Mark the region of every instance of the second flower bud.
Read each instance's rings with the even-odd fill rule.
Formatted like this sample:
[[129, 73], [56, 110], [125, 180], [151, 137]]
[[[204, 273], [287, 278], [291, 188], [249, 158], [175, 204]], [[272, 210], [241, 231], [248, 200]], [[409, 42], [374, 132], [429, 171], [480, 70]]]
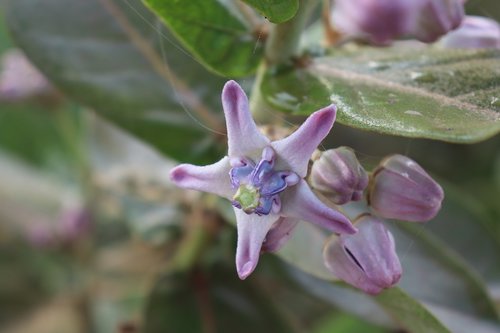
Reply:
[[350, 201], [357, 201], [362, 199], [364, 190], [368, 184], [368, 175], [357, 159], [352, 149], [345, 147], [328, 150], [323, 152], [318, 160], [315, 161], [311, 169], [310, 182], [314, 189], [320, 192], [337, 204], [344, 204]]

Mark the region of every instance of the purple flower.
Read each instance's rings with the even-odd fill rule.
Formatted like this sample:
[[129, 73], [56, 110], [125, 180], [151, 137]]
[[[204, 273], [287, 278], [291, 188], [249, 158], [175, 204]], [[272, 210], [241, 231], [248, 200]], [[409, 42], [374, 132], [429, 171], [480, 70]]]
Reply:
[[406, 38], [415, 38], [426, 43], [433, 42], [446, 33], [458, 27], [464, 15], [463, 2], [459, 0], [335, 0], [332, 12], [332, 21], [339, 31], [349, 36], [363, 39], [378, 45], [386, 45], [397, 39]]
[[444, 46], [450, 48], [493, 48], [500, 49], [500, 24], [494, 20], [489, 18], [476, 16], [466, 16], [459, 27], [459, 28], [443, 37], [440, 42]]
[[23, 100], [35, 97], [49, 96], [55, 92], [53, 87], [38, 69], [31, 64], [31, 63], [21, 51], [14, 49], [5, 53], [1, 60], [1, 65], [2, 69], [0, 73], [0, 99], [12, 102]]
[[381, 217], [386, 218], [398, 219], [406, 221], [425, 222], [435, 217], [441, 207], [441, 203], [444, 197], [444, 193], [440, 185], [429, 176], [416, 162], [405, 156], [401, 155], [393, 155], [384, 159], [373, 173], [368, 194], [368, 201], [375, 214]]
[[79, 206], [80, 207], [74, 207], [68, 208], [63, 211], [62, 212], [58, 222], [58, 234], [61, 239], [62, 240], [68, 243], [70, 243], [82, 237], [88, 233], [91, 227], [90, 215], [88, 211], [83, 207]]
[[350, 284], [370, 294], [377, 294], [386, 288], [391, 287], [398, 282], [402, 274], [402, 268], [395, 250], [395, 244], [393, 236], [384, 226], [382, 221], [373, 216], [366, 214], [357, 219], [355, 225], [358, 229], [357, 233], [353, 235], [348, 235], [334, 236], [326, 243], [323, 254], [326, 267], [337, 277]]
[[334, 24], [339, 30], [347, 35], [365, 39], [377, 45], [384, 45], [405, 34], [409, 29], [411, 18], [411, 10], [409, 10], [408, 1], [396, 0], [335, 0], [332, 12], [332, 20]]
[[336, 113], [335, 107], [331, 105], [312, 114], [298, 130], [284, 139], [272, 142], [260, 132], [250, 114], [247, 97], [239, 85], [233, 81], [228, 81], [224, 87], [222, 94], [222, 102], [226, 120], [228, 141], [228, 155], [214, 164], [205, 166], [196, 166], [188, 164], [179, 165], [170, 172], [171, 180], [180, 187], [213, 193], [232, 201], [237, 221], [238, 241], [236, 255], [236, 265], [239, 278], [244, 279], [252, 273], [256, 266], [264, 243], [268, 249], [275, 250], [280, 246], [298, 220], [304, 220], [318, 225], [336, 233], [352, 233], [357, 232], [346, 216], [322, 203], [314, 194], [304, 179], [306, 175], [310, 157], [318, 145], [328, 133], [333, 125]]
[[459, 0], [417, 0], [418, 5], [414, 15], [411, 29], [408, 31], [408, 35], [426, 43], [434, 42], [442, 36], [458, 27], [464, 18], [464, 14], [463, 1]]
[[322, 153], [319, 159], [314, 162], [309, 180], [313, 188], [323, 193], [336, 204], [344, 204], [353, 201], [358, 201], [362, 199], [364, 190], [368, 184], [368, 176], [364, 169], [358, 161], [352, 149], [345, 147], [339, 147], [339, 148], [328, 150]]

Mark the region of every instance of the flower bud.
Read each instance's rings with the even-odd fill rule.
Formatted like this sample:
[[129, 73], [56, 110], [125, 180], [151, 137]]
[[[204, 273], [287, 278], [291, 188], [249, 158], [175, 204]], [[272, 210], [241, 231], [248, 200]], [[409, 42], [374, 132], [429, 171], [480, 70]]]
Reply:
[[464, 15], [463, 1], [459, 0], [335, 0], [332, 12], [332, 20], [338, 30], [349, 36], [363, 39], [378, 45], [386, 45], [396, 39], [407, 38], [415, 38], [426, 43], [434, 41], [459, 25]]
[[386, 288], [391, 287], [399, 281], [402, 273], [402, 268], [395, 250], [395, 244], [393, 236], [384, 226], [382, 221], [373, 216], [366, 214], [357, 219], [355, 225], [358, 229], [357, 234], [349, 235], [333, 236], [326, 244], [323, 252], [323, 256], [326, 267], [338, 278], [370, 294], [377, 294]]
[[451, 48], [493, 48], [500, 49], [500, 24], [494, 20], [489, 18], [476, 16], [466, 16], [459, 28], [443, 37], [440, 42], [444, 47]]
[[349, 36], [364, 39], [374, 44], [381, 45], [389, 44], [393, 40], [405, 34], [409, 27], [411, 16], [411, 11], [408, 5], [408, 1], [398, 0], [336, 0], [332, 9], [332, 20], [335, 27], [341, 32]]
[[444, 197], [444, 193], [440, 185], [429, 176], [416, 162], [405, 156], [401, 155], [393, 155], [384, 159], [373, 173], [368, 193], [368, 202], [374, 212], [379, 216], [386, 218], [390, 218], [418, 222], [425, 222], [435, 217], [441, 207], [441, 203]]
[[364, 189], [368, 186], [368, 178], [367, 174], [357, 159], [352, 149], [345, 147], [338, 147], [340, 148], [328, 150], [322, 153], [319, 159], [315, 161], [312, 167], [310, 178], [310, 182], [314, 189], [321, 192], [332, 200], [335, 204], [344, 204], [350, 201], [357, 201], [362, 198]]
[[418, 4], [414, 14], [412, 25], [407, 34], [425, 43], [430, 43], [435, 41], [450, 31], [456, 29], [460, 24], [464, 17], [464, 13], [463, 2], [458, 0], [415, 0]]

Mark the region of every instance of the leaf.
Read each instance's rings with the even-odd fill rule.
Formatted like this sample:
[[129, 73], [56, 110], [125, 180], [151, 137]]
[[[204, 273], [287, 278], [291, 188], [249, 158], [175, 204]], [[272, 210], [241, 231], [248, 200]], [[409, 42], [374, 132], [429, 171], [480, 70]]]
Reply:
[[496, 223], [496, 221], [487, 221], [491, 219], [485, 212], [487, 211], [483, 203], [479, 201], [470, 193], [465, 192], [454, 186], [439, 181], [444, 186], [446, 195], [443, 206], [437, 218], [436, 223], [430, 223], [426, 226], [430, 231], [462, 257], [471, 266], [475, 269], [488, 284], [494, 285], [500, 283], [500, 244], [499, 235], [489, 228], [490, 223]]
[[403, 291], [397, 287], [387, 290], [375, 297], [368, 295], [349, 287], [343, 283], [334, 283], [323, 281], [299, 271], [293, 271], [291, 275], [298, 283], [311, 292], [317, 297], [328, 301], [346, 311], [357, 314], [363, 318], [379, 325], [387, 326], [392, 328], [396, 325], [400, 328], [405, 329], [412, 333], [445, 332], [449, 332], [420, 302], [410, 297]]
[[237, 77], [249, 75], [255, 71], [262, 57], [263, 48], [260, 42], [252, 36], [252, 31], [230, 10], [217, 0], [144, 0], [163, 20], [188, 50], [192, 53], [209, 69], [221, 75]]
[[374, 326], [363, 321], [356, 317], [349, 315], [335, 313], [321, 324], [313, 333], [357, 333], [361, 332], [380, 333], [386, 333], [387, 331], [380, 327]]
[[299, 0], [242, 0], [247, 3], [253, 7], [270, 21], [277, 24], [282, 23], [294, 17], [297, 12], [299, 8]]
[[[427, 303], [437, 305], [478, 318], [498, 321], [498, 315], [481, 279], [457, 254], [424, 228], [410, 223], [399, 223], [396, 227], [392, 225], [391, 229], [395, 238], [404, 273], [399, 285], [412, 296]], [[439, 221], [432, 221], [438, 224]]]
[[268, 71], [261, 87], [265, 99], [272, 107], [298, 115], [307, 115], [328, 104], [334, 103], [339, 107], [338, 121], [348, 126], [387, 134], [439, 140], [458, 143], [474, 143], [488, 138], [500, 132], [500, 104], [497, 96], [500, 92], [500, 70], [498, 64], [500, 52], [496, 50], [403, 49], [403, 47], [379, 50], [365, 48], [341, 52], [337, 56], [316, 58], [305, 69], [275, 68]]
[[442, 325], [424, 306], [397, 287], [386, 290], [374, 298], [378, 304], [388, 313], [393, 317], [395, 321], [399, 323], [407, 330], [414, 333], [428, 333], [451, 332]]
[[219, 266], [210, 273], [197, 271], [188, 274], [171, 273], [160, 280], [153, 290], [148, 306], [146, 308], [144, 333], [180, 332], [184, 333], [197, 332], [242, 332], [294, 332], [291, 328], [280, 316], [260, 290], [249, 283], [240, 281], [234, 272]]
[[[327, 280], [332, 280], [336, 279], [325, 267], [323, 260], [322, 248], [328, 237], [324, 232], [307, 222], [301, 221], [295, 229], [293, 235], [284, 246], [283, 248], [276, 253], [277, 256], [292, 265], [316, 277]], [[314, 243], [314, 247], [310, 245]]]
[[[7, 18], [9, 27], [15, 40], [28, 56], [60, 90], [77, 101], [95, 110], [99, 114], [151, 144], [164, 153], [179, 160], [201, 163], [212, 162], [219, 154], [210, 131], [224, 132], [221, 117], [210, 110], [210, 106], [220, 109], [220, 93], [224, 80], [216, 77], [209, 73], [171, 40], [167, 32], [155, 26], [157, 19], [137, 0], [118, 1], [114, 0], [16, 0], [9, 3]], [[165, 51], [165, 58], [161, 54], [162, 47]]]

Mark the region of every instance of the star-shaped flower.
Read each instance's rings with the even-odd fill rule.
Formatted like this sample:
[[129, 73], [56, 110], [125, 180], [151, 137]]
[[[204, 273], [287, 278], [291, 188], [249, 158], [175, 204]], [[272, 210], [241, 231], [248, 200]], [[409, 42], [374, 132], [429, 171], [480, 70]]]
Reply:
[[227, 126], [228, 146], [228, 155], [212, 165], [200, 166], [181, 164], [171, 171], [171, 179], [177, 186], [216, 194], [230, 200], [233, 204], [237, 222], [238, 240], [236, 255], [236, 265], [239, 278], [244, 279], [253, 272], [258, 262], [261, 249], [275, 250], [281, 246], [289, 235], [291, 230], [299, 220], [307, 221], [339, 234], [351, 234], [357, 232], [347, 217], [321, 202], [312, 191], [304, 179], [311, 155], [333, 126], [336, 114], [335, 106], [331, 105], [312, 114], [299, 129], [286, 138], [272, 142], [259, 131], [250, 113], [246, 94], [235, 81], [228, 81], [222, 90], [222, 102]]

